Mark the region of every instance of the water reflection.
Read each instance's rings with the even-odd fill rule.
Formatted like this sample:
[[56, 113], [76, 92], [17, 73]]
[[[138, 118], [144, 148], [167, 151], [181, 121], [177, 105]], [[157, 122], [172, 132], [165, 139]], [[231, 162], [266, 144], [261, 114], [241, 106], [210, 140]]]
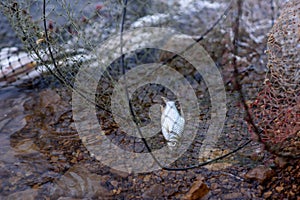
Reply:
[[32, 94], [29, 92], [25, 92], [12, 87], [10, 88], [0, 90], [0, 141], [0, 171], [1, 187], [0, 191], [2, 195], [7, 195], [13, 192], [23, 190], [31, 187], [41, 174], [46, 173], [47, 168], [45, 168], [46, 160], [40, 152], [38, 147], [34, 143], [32, 139], [26, 137], [25, 135], [17, 139], [15, 135], [25, 127], [26, 123], [26, 117], [23, 106], [25, 102], [31, 99]]
[[[56, 197], [65, 196], [84, 197], [84, 193], [91, 196], [98, 195], [105, 190], [109, 196], [110, 192], [100, 186], [95, 187], [95, 182], [99, 181], [100, 177], [89, 172], [87, 168], [82, 168], [80, 161], [85, 161], [91, 159], [81, 142], [74, 127], [72, 125], [71, 107], [69, 103], [68, 93], [62, 89], [24, 89], [11, 87], [0, 90], [0, 184], [0, 199], [34, 199], [42, 197]], [[60, 94], [56, 93], [59, 90]]]

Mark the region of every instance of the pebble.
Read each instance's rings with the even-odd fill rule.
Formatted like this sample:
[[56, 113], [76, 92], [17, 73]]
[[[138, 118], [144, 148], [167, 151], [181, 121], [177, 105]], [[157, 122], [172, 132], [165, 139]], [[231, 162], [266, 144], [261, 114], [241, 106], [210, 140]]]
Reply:
[[276, 191], [280, 193], [280, 192], [284, 190], [285, 189], [281, 186], [277, 186], [275, 189]]
[[242, 199], [243, 198], [241, 193], [234, 192], [236, 193], [231, 193], [225, 194], [223, 195], [223, 199]]
[[156, 199], [154, 198], [158, 199], [162, 198], [162, 193], [163, 195], [164, 190], [163, 186], [160, 184], [155, 184], [153, 185], [144, 192], [142, 196], [144, 200], [145, 199]]
[[266, 200], [268, 198], [272, 195], [272, 191], [267, 191], [269, 192], [265, 192], [263, 195], [263, 196]]
[[129, 174], [125, 172], [123, 172], [112, 168], [111, 167], [110, 172], [119, 176], [123, 178], [127, 178]]
[[200, 199], [207, 195], [208, 194], [210, 190], [207, 185], [203, 182], [204, 178], [202, 177], [200, 177], [193, 183], [188, 193], [184, 195], [183, 199], [189, 200], [193, 200]]
[[256, 180], [260, 183], [262, 183], [271, 178], [274, 173], [274, 171], [270, 168], [267, 167], [263, 165], [260, 165], [252, 169], [247, 173], [245, 174], [245, 178], [252, 180]]
[[276, 157], [275, 159], [275, 163], [279, 168], [283, 168], [288, 164], [287, 160], [281, 157]]

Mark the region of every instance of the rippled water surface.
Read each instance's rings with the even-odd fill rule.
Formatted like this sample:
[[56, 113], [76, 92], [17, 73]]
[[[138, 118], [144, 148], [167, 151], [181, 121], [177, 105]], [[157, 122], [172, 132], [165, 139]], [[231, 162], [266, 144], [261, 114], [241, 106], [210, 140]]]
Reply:
[[[78, 136], [72, 127], [70, 120], [70, 106], [66, 100], [62, 100], [56, 91], [51, 89], [31, 90], [12, 88], [0, 89], [0, 155], [0, 194], [3, 198], [12, 199], [18, 198], [25, 199], [31, 199], [40, 198], [47, 196], [55, 199], [61, 196], [76, 196], [78, 197], [110, 195], [109, 191], [100, 185], [94, 186], [97, 181], [102, 179], [96, 175], [90, 172], [83, 166], [87, 163], [77, 164], [78, 162], [91, 159], [82, 145]], [[91, 182], [95, 182], [91, 186]]]

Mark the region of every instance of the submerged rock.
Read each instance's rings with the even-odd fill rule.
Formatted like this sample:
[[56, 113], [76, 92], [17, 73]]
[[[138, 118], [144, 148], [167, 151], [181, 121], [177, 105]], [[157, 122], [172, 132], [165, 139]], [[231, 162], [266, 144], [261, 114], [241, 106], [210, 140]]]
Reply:
[[51, 189], [50, 196], [53, 198], [65, 197], [82, 198], [104, 197], [108, 197], [112, 196], [112, 192], [100, 185], [102, 177], [98, 175], [90, 173], [84, 166], [76, 165], [71, 168], [58, 180], [55, 183]]

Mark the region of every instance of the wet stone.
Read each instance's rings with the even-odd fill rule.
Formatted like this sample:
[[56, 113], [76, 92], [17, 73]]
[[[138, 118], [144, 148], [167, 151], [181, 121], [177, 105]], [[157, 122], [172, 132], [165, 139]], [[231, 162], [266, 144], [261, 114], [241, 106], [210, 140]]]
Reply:
[[107, 190], [107, 189], [100, 185], [101, 177], [101, 176], [90, 173], [87, 169], [87, 168], [80, 165], [75, 165], [66, 172], [60, 179], [56, 181], [51, 190], [50, 194], [52, 198], [56, 198], [61, 196], [79, 198], [91, 198], [99, 196], [106, 197], [108, 197], [112, 195], [111, 191]]
[[16, 192], [4, 198], [6, 200], [12, 200], [10, 199], [19, 200], [25, 200], [23, 199], [30, 200], [34, 200], [36, 199], [38, 194], [38, 190], [34, 189], [29, 189], [27, 190]]
[[123, 178], [127, 178], [129, 174], [125, 172], [124, 172], [111, 168], [110, 171], [112, 173]]
[[164, 191], [164, 187], [160, 184], [155, 184], [153, 185], [144, 192], [142, 196], [145, 199], [158, 199], [162, 198], [162, 195]]
[[288, 163], [288, 161], [284, 158], [280, 157], [276, 157], [275, 160], [275, 164], [280, 168], [284, 168]]
[[268, 198], [272, 195], [272, 191], [267, 191], [269, 192], [265, 192], [263, 195], [263, 196], [266, 200]]
[[209, 189], [207, 185], [203, 182], [204, 178], [200, 177], [192, 184], [192, 185], [189, 191], [183, 198], [184, 199], [189, 200], [193, 200], [200, 199], [207, 195], [208, 194], [210, 189]]
[[274, 171], [272, 169], [262, 165], [261, 165], [252, 169], [247, 173], [245, 174], [245, 178], [252, 180], [256, 180], [261, 183], [265, 182], [266, 181], [271, 178], [274, 173]]
[[228, 193], [230, 194], [225, 194], [223, 195], [223, 199], [229, 199], [227, 200], [231, 199], [229, 200], [234, 199], [242, 199], [243, 197], [244, 196], [240, 193]]

